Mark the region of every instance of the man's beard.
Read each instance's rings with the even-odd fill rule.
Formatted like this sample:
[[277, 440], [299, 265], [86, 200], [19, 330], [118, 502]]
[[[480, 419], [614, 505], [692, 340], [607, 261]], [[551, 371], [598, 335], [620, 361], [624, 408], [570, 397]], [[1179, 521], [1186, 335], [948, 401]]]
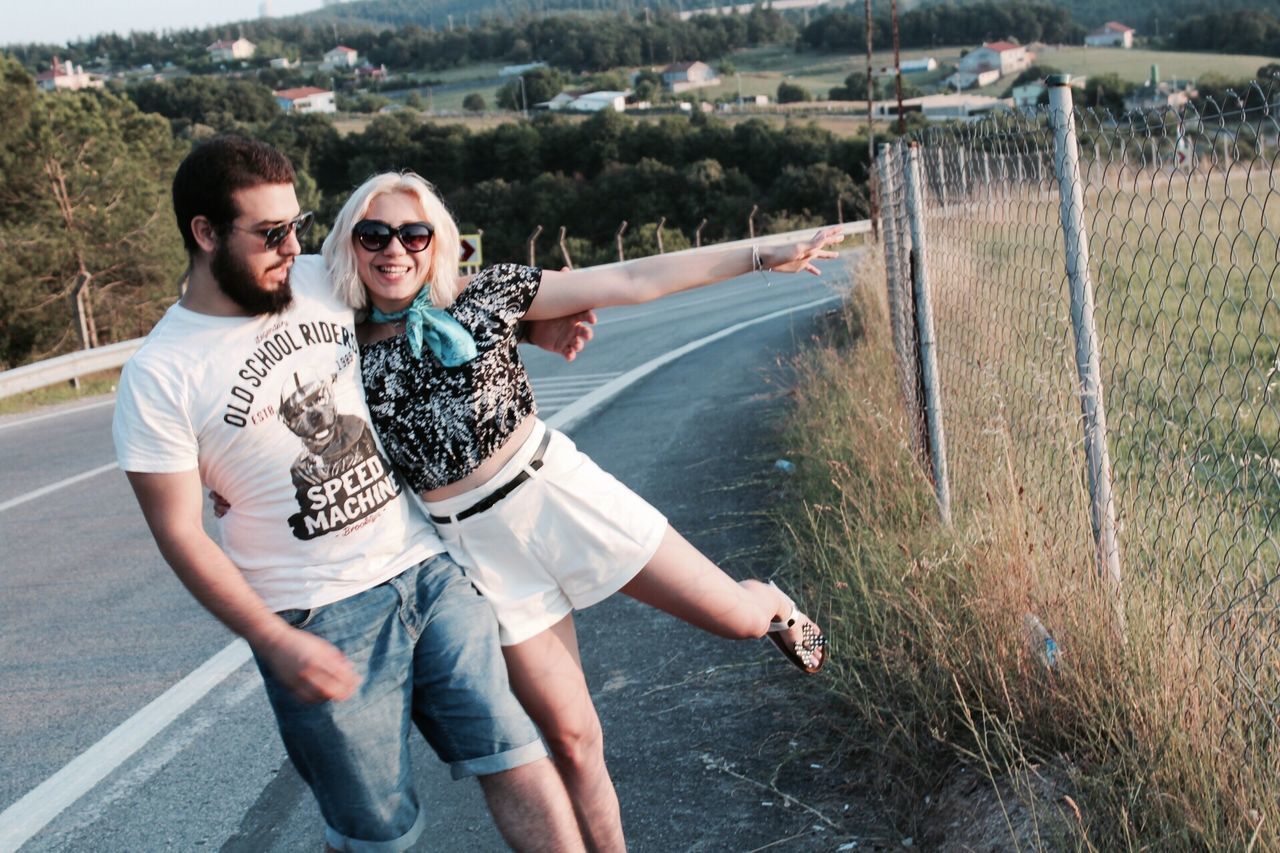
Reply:
[[259, 284], [251, 268], [239, 257], [230, 251], [225, 240], [220, 241], [212, 256], [210, 269], [222, 292], [250, 315], [277, 314], [289, 307], [292, 301], [291, 287], [287, 278], [276, 289], [267, 289]]

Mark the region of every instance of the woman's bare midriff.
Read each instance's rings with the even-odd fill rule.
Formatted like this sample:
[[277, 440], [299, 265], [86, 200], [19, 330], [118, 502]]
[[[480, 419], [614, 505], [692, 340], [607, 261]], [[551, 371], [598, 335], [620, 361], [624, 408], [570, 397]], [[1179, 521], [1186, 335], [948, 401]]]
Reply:
[[421, 492], [422, 499], [428, 501], [438, 501], [453, 497], [483, 485], [494, 477], [516, 454], [534, 430], [536, 421], [535, 416], [528, 416], [497, 450], [477, 468], [462, 479], [439, 488]]

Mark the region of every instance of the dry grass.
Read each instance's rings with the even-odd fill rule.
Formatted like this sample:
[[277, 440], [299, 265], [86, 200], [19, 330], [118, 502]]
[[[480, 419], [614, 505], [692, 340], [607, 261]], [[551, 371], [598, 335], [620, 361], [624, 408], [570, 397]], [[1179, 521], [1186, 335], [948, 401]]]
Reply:
[[[801, 508], [788, 522], [836, 642], [839, 689], [848, 705], [873, 728], [880, 761], [897, 768], [904, 793], [928, 790], [957, 756], [1040, 806], [1031, 829], [1008, 826], [1010, 846], [1112, 849], [1271, 849], [1280, 844], [1273, 700], [1280, 690], [1270, 638], [1276, 626], [1266, 590], [1275, 567], [1257, 490], [1249, 500], [1189, 463], [1186, 452], [1123, 429], [1115, 441], [1126, 580], [1122, 596], [1098, 581], [1080, 460], [1078, 414], [1060, 274], [1054, 274], [1053, 206], [1025, 199], [1003, 211], [1003, 226], [964, 212], [947, 239], [971, 243], [932, 268], [948, 273], [934, 283], [955, 505], [953, 528], [938, 524], [930, 485], [917, 462], [899, 396], [885, 306], [870, 294], [883, 292], [883, 267], [866, 267], [847, 322], [854, 345], [819, 349], [804, 363], [791, 439], [800, 454]], [[1139, 422], [1154, 410], [1175, 421], [1155, 397], [1122, 390], [1115, 379], [1112, 412], [1121, 397]], [[1063, 650], [1056, 668], [1046, 667], [1041, 643], [1027, 628], [1026, 614], [1036, 614]], [[1118, 292], [1099, 299], [1102, 325], [1131, 322], [1135, 312]], [[1043, 766], [1055, 767], [1059, 783], [1047, 789], [1035, 782]], [[1127, 386], [1147, 390], [1147, 371], [1134, 366]], [[1107, 257], [1119, 267], [1126, 253], [1113, 242]], [[1178, 333], [1150, 346], [1180, 343]]]

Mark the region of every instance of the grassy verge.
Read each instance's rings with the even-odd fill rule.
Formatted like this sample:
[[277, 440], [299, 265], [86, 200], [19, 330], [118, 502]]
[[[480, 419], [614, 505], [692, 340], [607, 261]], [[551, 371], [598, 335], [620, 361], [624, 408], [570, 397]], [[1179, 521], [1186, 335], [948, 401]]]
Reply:
[[[1029, 849], [1275, 849], [1280, 808], [1273, 790], [1276, 773], [1272, 723], [1245, 712], [1223, 689], [1224, 652], [1252, 636], [1243, 624], [1230, 639], [1212, 634], [1192, 588], [1148, 578], [1124, 599], [1124, 640], [1116, 627], [1114, 602], [1098, 586], [1090, 549], [1061, 548], [1038, 516], [1078, 515], [1078, 505], [1048, 503], [1020, 475], [1014, 448], [1021, 437], [986, 421], [987, 454], [969, 464], [985, 470], [981, 491], [961, 503], [951, 529], [938, 523], [930, 484], [917, 463], [901, 405], [884, 307], [873, 294], [883, 293], [884, 269], [871, 262], [859, 270], [861, 283], [836, 342], [815, 350], [802, 362], [789, 440], [796, 453], [799, 499], [786, 523], [836, 649], [833, 681], [847, 711], [871, 734], [856, 745], [885, 771], [886, 787], [902, 806], [914, 808], [961, 764], [976, 771], [1004, 795], [1005, 847]], [[1061, 650], [1052, 668], [1028, 614], [1048, 624]], [[1258, 671], [1258, 687], [1269, 692], [1270, 672]], [[1014, 802], [1031, 820], [1013, 821]], [[944, 844], [924, 831], [923, 844]]]
[[0, 399], [0, 415], [5, 415], [21, 413], [44, 407], [71, 402], [88, 397], [109, 393], [114, 391], [118, 382], [120, 370], [114, 369], [91, 374], [80, 378], [79, 388], [74, 387], [71, 383], [61, 383]]

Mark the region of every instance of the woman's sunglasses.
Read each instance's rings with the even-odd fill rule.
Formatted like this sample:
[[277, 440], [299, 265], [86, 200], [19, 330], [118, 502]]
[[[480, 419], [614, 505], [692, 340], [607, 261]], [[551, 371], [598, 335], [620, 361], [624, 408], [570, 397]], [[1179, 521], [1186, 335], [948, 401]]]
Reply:
[[417, 253], [423, 251], [430, 245], [434, 232], [434, 226], [425, 222], [413, 222], [394, 227], [383, 221], [366, 219], [356, 223], [352, 232], [353, 236], [365, 250], [372, 252], [381, 251], [389, 245], [393, 237], [398, 239], [408, 253]]

